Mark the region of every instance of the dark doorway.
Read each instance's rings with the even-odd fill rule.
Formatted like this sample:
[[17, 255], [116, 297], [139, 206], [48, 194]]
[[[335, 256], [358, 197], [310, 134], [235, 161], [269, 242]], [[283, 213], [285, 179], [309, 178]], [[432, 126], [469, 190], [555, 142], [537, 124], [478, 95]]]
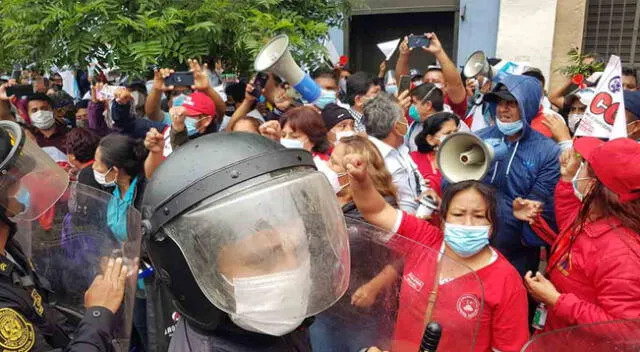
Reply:
[[[401, 13], [352, 16], [350, 23], [349, 40], [349, 50], [350, 68], [355, 71], [363, 70], [374, 74], [379, 71], [379, 65], [385, 57], [377, 47], [377, 43], [400, 38], [412, 33], [416, 34], [430, 32], [435, 32], [442, 43], [444, 49], [451, 58], [456, 58], [453, 51], [454, 45], [455, 12], [413, 12], [411, 13]], [[435, 57], [419, 49], [415, 49], [411, 56], [410, 67], [424, 70], [427, 66], [435, 63]], [[387, 69], [394, 69], [398, 54], [397, 50], [387, 64]]]

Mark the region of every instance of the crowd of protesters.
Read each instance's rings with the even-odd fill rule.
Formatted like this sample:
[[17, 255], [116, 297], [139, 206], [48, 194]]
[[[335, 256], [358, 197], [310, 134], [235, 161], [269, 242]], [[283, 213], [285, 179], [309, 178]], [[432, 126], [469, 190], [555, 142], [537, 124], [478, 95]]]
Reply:
[[[640, 192], [640, 92], [635, 71], [624, 69], [623, 74], [627, 137], [611, 141], [573, 136], [594, 96], [598, 73], [587, 79], [587, 87], [578, 87], [570, 81], [546, 95], [544, 75], [536, 67], [492, 81], [492, 77], [464, 77], [444, 50], [435, 33], [429, 33], [429, 47], [410, 49], [406, 39], [400, 44], [397, 65], [388, 76], [384, 64], [377, 76], [340, 66], [316, 71], [312, 76], [323, 92], [324, 103], [309, 104], [300, 100], [287, 82], [271, 72], [262, 90], [256, 95], [252, 77], [216, 86], [216, 73], [192, 59], [188, 63], [195, 84], [186, 87], [165, 85], [165, 81], [177, 68], [161, 68], [148, 80], [120, 82], [103, 75], [86, 82], [76, 75], [80, 94], [72, 98], [64, 88], [60, 74], [4, 77], [0, 87], [0, 119], [18, 122], [29, 136], [69, 173], [72, 180], [111, 193], [120, 206], [108, 214], [107, 223], [116, 236], [127, 234], [122, 208], [139, 207], [147, 181], [174, 151], [193, 140], [212, 133], [256, 133], [286, 146], [310, 151], [319, 170], [327, 176], [345, 216], [355, 217], [439, 251], [476, 272], [484, 288], [480, 327], [475, 342], [475, 351], [519, 351], [535, 331], [530, 326], [536, 309], [544, 309], [548, 317], [540, 330], [548, 331], [575, 325], [640, 317]], [[434, 262], [415, 257], [392, 270], [390, 282], [372, 286], [358, 283], [336, 304], [370, 308], [366, 314], [376, 314], [384, 287], [400, 281], [397, 320], [387, 328], [395, 340], [419, 341], [425, 328], [413, 313], [415, 294], [407, 276], [427, 280], [423, 275], [433, 270]], [[455, 132], [470, 132], [485, 140], [498, 140], [503, 149], [483, 180], [448, 183], [438, 166], [437, 157], [441, 144]], [[350, 340], [351, 322], [320, 313], [308, 330], [314, 351], [355, 351], [377, 344], [375, 333]], [[141, 351], [152, 350], [143, 287], [137, 294], [133, 345]], [[439, 65], [410, 68], [409, 59], [414, 50], [423, 50], [433, 55]], [[429, 195], [441, 208], [427, 219], [416, 217], [420, 196]], [[351, 238], [352, 271], [361, 270], [360, 258], [372, 253], [357, 238]], [[467, 341], [449, 337], [441, 342], [442, 350], [455, 351]], [[34, 92], [23, 96], [8, 95], [12, 87], [31, 83]], [[411, 89], [399, 93], [397, 83], [403, 75], [411, 76]], [[465, 319], [452, 309], [449, 320]], [[107, 86], [117, 86], [112, 95], [104, 93]], [[427, 301], [416, 306], [425, 311]]]

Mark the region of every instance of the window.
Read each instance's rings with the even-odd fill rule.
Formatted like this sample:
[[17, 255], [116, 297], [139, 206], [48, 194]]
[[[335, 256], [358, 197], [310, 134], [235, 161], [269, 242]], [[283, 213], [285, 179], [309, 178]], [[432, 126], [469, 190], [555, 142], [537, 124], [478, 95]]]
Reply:
[[583, 52], [587, 53], [594, 52], [601, 54], [605, 59], [611, 54], [621, 56], [622, 64], [640, 69], [640, 37], [638, 32], [640, 21], [640, 0], [588, 0], [583, 43]]

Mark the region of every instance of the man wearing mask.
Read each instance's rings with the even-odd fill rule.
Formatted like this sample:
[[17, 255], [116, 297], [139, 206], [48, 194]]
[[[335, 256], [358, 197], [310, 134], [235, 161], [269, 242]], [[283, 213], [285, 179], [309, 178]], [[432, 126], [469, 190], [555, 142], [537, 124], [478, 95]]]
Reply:
[[347, 82], [347, 89], [345, 98], [345, 102], [350, 106], [349, 111], [353, 117], [355, 122], [355, 132], [365, 132], [366, 130], [365, 124], [363, 120], [363, 108], [365, 103], [376, 96], [380, 92], [381, 88], [378, 82], [377, 78], [365, 72], [358, 72], [348, 77]]
[[53, 110], [51, 98], [41, 93], [38, 93], [27, 97], [27, 112], [32, 126], [34, 127], [33, 132], [40, 147], [54, 147], [62, 151], [64, 148], [65, 137], [69, 129], [64, 125], [56, 121]]
[[347, 109], [343, 108], [336, 104], [329, 104], [322, 110], [321, 115], [323, 120], [328, 131], [327, 136], [328, 141], [334, 145], [343, 138], [355, 135], [354, 124], [354, 119]]
[[[435, 33], [428, 33], [424, 35], [430, 39], [430, 45], [422, 50], [434, 55], [440, 66], [430, 66], [423, 77], [423, 83], [431, 83], [443, 91], [444, 95], [444, 104], [449, 107], [451, 111], [457, 114], [461, 118], [465, 116], [467, 105], [467, 97], [466, 90], [456, 66], [447, 55]], [[409, 74], [409, 57], [414, 48], [409, 48], [408, 43], [408, 39], [406, 36], [400, 46], [398, 60], [396, 66], [396, 73], [398, 81], [400, 76]]]
[[494, 239], [496, 248], [500, 250], [517, 270], [523, 275], [529, 270], [536, 271], [539, 263], [540, 248], [544, 243], [534, 233], [528, 224], [515, 218], [512, 211], [513, 200], [518, 197], [537, 200], [544, 204], [543, 216], [551, 224], [555, 224], [553, 191], [560, 175], [559, 159], [560, 149], [554, 141], [533, 130], [529, 124], [538, 111], [541, 98], [541, 90], [538, 81], [533, 77], [508, 75], [493, 91], [485, 96], [486, 101], [497, 105], [496, 126], [489, 127], [476, 132], [483, 139], [502, 139], [508, 150], [500, 160], [494, 160], [484, 180], [485, 183], [493, 185], [497, 190], [498, 220], [499, 218], [498, 232]]
[[409, 150], [404, 143], [404, 137], [408, 130], [408, 122], [401, 107], [386, 93], [381, 93], [364, 105], [364, 114], [366, 122], [366, 130], [370, 140], [379, 150], [384, 160], [386, 168], [392, 176], [394, 185], [398, 188], [398, 205], [400, 209], [414, 215], [419, 205], [416, 199], [421, 195], [424, 181], [415, 164], [409, 154]]
[[640, 141], [640, 91], [625, 91], [624, 96], [625, 110], [627, 126], [627, 133], [628, 137], [637, 141]]

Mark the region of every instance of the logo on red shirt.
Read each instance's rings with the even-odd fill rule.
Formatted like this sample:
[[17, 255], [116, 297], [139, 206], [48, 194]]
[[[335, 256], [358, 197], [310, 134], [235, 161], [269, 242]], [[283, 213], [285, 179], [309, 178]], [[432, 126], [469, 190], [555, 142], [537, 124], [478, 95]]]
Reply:
[[419, 292], [420, 292], [422, 288], [424, 285], [423, 281], [422, 281], [412, 273], [410, 273], [405, 276], [405, 280], [410, 287]]
[[478, 315], [480, 308], [480, 301], [476, 295], [472, 294], [465, 294], [460, 296], [457, 302], [457, 310], [461, 316], [467, 319], [472, 319]]

